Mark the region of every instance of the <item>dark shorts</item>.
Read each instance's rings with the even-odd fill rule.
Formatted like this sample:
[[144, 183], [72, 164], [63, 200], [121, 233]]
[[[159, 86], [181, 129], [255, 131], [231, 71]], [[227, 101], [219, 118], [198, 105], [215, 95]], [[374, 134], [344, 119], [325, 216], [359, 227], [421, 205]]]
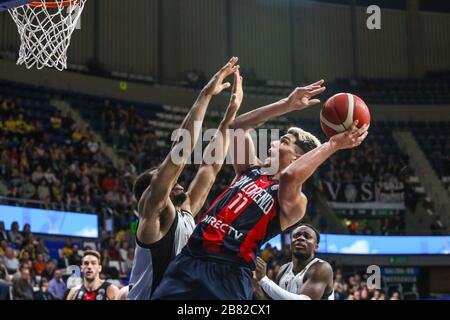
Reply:
[[192, 257], [181, 252], [171, 263], [168, 268], [161, 283], [156, 289], [151, 298], [153, 300], [248, 300], [252, 299], [253, 290], [252, 285], [252, 271], [248, 268], [215, 262]]

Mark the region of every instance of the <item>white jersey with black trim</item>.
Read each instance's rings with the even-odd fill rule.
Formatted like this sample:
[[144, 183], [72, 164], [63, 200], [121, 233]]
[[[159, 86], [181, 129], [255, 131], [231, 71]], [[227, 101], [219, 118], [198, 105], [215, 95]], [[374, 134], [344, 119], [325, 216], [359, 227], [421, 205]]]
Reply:
[[195, 222], [191, 213], [183, 210], [178, 210], [171, 227], [165, 236], [160, 240], [152, 244], [148, 245], [141, 243], [136, 236], [136, 245], [135, 254], [129, 284], [129, 288], [128, 300], [146, 300], [150, 299], [151, 295], [161, 281], [165, 271], [170, 263], [176, 255], [178, 255], [186, 244], [195, 227]]
[[[298, 294], [305, 281], [305, 276], [312, 265], [316, 263], [325, 263], [325, 261], [318, 258], [315, 258], [309, 262], [298, 274], [294, 274], [293, 269], [293, 263], [291, 262], [286, 265], [288, 266], [281, 269], [285, 269], [284, 270], [283, 274], [280, 279], [278, 285], [285, 290], [295, 294]], [[334, 289], [329, 295], [322, 297], [322, 300], [335, 300], [334, 293]]]

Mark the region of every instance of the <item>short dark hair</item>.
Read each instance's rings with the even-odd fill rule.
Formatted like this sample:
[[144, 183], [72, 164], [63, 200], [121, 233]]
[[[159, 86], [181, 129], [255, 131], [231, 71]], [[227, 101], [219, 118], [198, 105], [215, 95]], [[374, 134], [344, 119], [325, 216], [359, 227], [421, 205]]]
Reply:
[[291, 230], [293, 231], [298, 228], [302, 226], [305, 226], [313, 230], [316, 236], [317, 242], [318, 245], [320, 242], [320, 232], [312, 225], [308, 223], [297, 223]]
[[90, 255], [96, 257], [99, 261], [101, 264], [101, 255], [98, 251], [94, 250], [86, 250], [83, 254], [83, 255], [82, 259], [83, 258]]
[[151, 168], [146, 170], [137, 177], [134, 183], [133, 188], [133, 193], [138, 203], [140, 199], [145, 190], [147, 189], [150, 184], [152, 179], [152, 175], [151, 172], [157, 169], [157, 167], [153, 167]]

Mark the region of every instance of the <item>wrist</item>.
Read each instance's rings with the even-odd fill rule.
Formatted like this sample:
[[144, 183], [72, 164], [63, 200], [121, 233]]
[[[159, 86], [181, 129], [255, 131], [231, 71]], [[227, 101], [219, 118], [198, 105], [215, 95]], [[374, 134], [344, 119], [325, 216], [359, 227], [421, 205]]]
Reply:
[[339, 150], [340, 149], [337, 142], [332, 138], [327, 142], [327, 143], [330, 149], [333, 153]]
[[211, 91], [206, 88], [208, 87], [205, 87], [200, 91], [199, 98], [207, 98], [211, 99], [212, 98], [212, 94], [208, 91]]
[[258, 282], [258, 284], [262, 286], [263, 285], [266, 283], [270, 282], [271, 281], [266, 274], [265, 276], [261, 278]]
[[290, 103], [288, 98], [284, 98], [280, 100], [276, 103], [279, 105], [280, 110], [282, 110], [282, 114], [290, 112], [295, 110], [295, 106], [294, 105]]

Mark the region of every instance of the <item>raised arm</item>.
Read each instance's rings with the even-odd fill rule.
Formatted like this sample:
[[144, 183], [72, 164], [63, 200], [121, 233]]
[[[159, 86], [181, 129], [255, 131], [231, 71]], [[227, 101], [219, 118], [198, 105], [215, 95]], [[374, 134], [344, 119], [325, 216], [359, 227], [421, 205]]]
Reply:
[[334, 136], [327, 142], [303, 155], [281, 172], [280, 179], [278, 197], [282, 213], [280, 217], [281, 229], [284, 230], [296, 223], [304, 216], [306, 205], [306, 198], [301, 192], [302, 185], [317, 169], [321, 164], [338, 150], [353, 148], [359, 146], [368, 134], [368, 124], [358, 129], [355, 125], [359, 122], [355, 121], [349, 130]]
[[[180, 129], [170, 152], [154, 174], [152, 178], [151, 184], [144, 192], [138, 204], [139, 212], [141, 217], [160, 213], [167, 205], [172, 188], [178, 179], [196, 143], [201, 130], [204, 117], [211, 98], [230, 86], [229, 82], [223, 83], [224, 79], [233, 73], [237, 68], [237, 58], [233, 57], [222, 69], [217, 72], [203, 89], [189, 112], [182, 123]], [[182, 156], [179, 155], [182, 151]]]
[[183, 209], [192, 212], [193, 216], [197, 215], [204, 203], [225, 160], [229, 144], [229, 133], [228, 131], [230, 123], [235, 119], [236, 114], [239, 109], [243, 99], [242, 79], [238, 68], [234, 73], [234, 79], [231, 97], [228, 107], [216, 133], [206, 148], [204, 154], [203, 161], [194, 179], [190, 185], [187, 193], [188, 197], [181, 207]]
[[236, 118], [230, 126], [233, 129], [242, 129], [241, 134], [237, 134], [234, 139], [233, 160], [233, 165], [237, 175], [241, 174], [253, 165], [258, 165], [262, 162], [257, 158], [254, 145], [250, 134], [250, 130], [258, 127], [273, 118], [297, 110], [302, 110], [319, 103], [321, 100], [311, 98], [323, 92], [326, 88], [321, 86], [325, 80], [321, 80], [305, 87], [298, 87], [287, 97], [269, 105], [261, 107], [246, 113]]

